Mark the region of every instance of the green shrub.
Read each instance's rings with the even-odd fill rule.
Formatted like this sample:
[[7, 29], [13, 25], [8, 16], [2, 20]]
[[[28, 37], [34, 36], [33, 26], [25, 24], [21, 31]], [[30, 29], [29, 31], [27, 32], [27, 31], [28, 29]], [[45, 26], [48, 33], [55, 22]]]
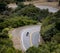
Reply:
[[7, 7], [5, 6], [8, 6], [4, 3], [0, 3], [0, 13], [1, 13], [7, 9]]
[[0, 45], [0, 53], [22, 53], [22, 51], [18, 50], [14, 49], [16, 48], [10, 47], [6, 47], [5, 45], [1, 46], [3, 45]]
[[57, 34], [53, 36], [52, 39], [53, 40], [58, 41], [56, 42], [60, 43], [60, 33], [55, 33]]
[[0, 45], [5, 45], [7, 47], [13, 47], [13, 43], [10, 39], [6, 38], [2, 39], [4, 38], [0, 38]]
[[21, 15], [30, 17], [30, 19], [41, 21], [41, 19], [43, 19], [49, 15], [49, 14], [48, 10], [42, 9], [44, 10], [41, 10], [33, 5], [31, 4], [27, 6], [20, 10], [16, 12], [18, 16], [19, 14], [21, 17]]
[[36, 23], [38, 22], [30, 19], [30, 21], [28, 17], [26, 17], [20, 16], [22, 17], [18, 17], [7, 19], [2, 23], [0, 23], [0, 28], [3, 28], [10, 27], [14, 28], [26, 25], [34, 24], [38, 24]]
[[55, 29], [56, 24], [54, 23], [56, 23], [55, 19], [56, 21], [55, 17], [51, 16], [49, 17], [47, 17], [47, 18], [43, 20], [42, 24], [41, 35], [45, 41], [48, 40], [46, 41], [51, 41], [51, 36], [52, 38], [55, 33], [56, 35], [56, 27]]

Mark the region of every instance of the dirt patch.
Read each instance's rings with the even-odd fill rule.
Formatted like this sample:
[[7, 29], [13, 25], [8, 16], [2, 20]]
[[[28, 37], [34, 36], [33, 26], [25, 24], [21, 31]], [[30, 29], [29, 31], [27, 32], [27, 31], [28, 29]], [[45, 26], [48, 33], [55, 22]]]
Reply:
[[49, 6], [54, 7], [60, 9], [59, 5], [58, 7], [58, 2], [42, 2], [36, 1], [32, 1], [30, 2], [24, 2], [25, 5], [32, 4], [36, 5], [40, 6], [38, 5]]

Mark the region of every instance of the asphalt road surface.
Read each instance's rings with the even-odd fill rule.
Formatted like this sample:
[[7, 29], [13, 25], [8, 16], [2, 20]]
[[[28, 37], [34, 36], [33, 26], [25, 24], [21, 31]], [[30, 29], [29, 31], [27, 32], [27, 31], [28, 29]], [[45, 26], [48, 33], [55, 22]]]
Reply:
[[41, 9], [48, 9], [50, 11], [48, 12], [53, 12], [54, 13], [58, 11], [59, 9], [49, 6], [37, 6], [37, 5], [35, 6]]
[[[36, 26], [31, 26], [26, 28], [21, 31], [21, 42], [22, 48], [23, 50], [27, 50], [28, 48], [32, 46], [36, 46], [37, 47], [39, 45], [40, 41], [40, 30], [41, 26], [39, 25], [34, 25]], [[27, 32], [29, 32], [28, 36], [27, 33]]]
[[[39, 47], [38, 46], [41, 41], [40, 40], [40, 33], [41, 25], [30, 25], [32, 26], [28, 26], [16, 28], [14, 30], [10, 31], [10, 35], [11, 33], [13, 38], [12, 39], [15, 49], [16, 48], [20, 49], [20, 46], [22, 50], [25, 51], [30, 47], [33, 46]], [[28, 31], [28, 35], [27, 33]]]

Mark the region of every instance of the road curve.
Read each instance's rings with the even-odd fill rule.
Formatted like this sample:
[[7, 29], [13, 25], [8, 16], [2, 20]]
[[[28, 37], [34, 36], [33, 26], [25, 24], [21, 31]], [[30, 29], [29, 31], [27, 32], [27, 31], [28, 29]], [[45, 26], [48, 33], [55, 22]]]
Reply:
[[[25, 52], [29, 47], [34, 46], [38, 46], [40, 42], [40, 33], [41, 25], [31, 25], [33, 26], [28, 26], [17, 28], [11, 31], [10, 32], [10, 33], [12, 36], [13, 37], [12, 40], [15, 48], [24, 50]], [[27, 37], [26, 34], [28, 31], [29, 33], [29, 35]]]
[[[40, 25], [36, 25], [36, 26], [31, 27], [33, 26], [31, 26], [27, 28], [22, 30], [21, 33], [21, 38], [22, 48], [23, 50], [27, 50], [30, 46], [33, 46], [33, 43], [31, 42], [36, 42], [30, 38], [34, 38], [35, 37], [31, 34], [34, 34], [35, 36], [34, 32], [40, 31]], [[35, 40], [38, 40], [40, 35], [41, 34], [37, 35], [39, 34], [35, 35], [39, 37]], [[27, 37], [26, 34], [28, 31], [29, 33], [29, 35]], [[37, 42], [36, 44], [38, 44]]]
[[54, 13], [58, 11], [60, 9], [52, 7], [51, 6], [47, 6], [39, 5], [40, 6], [36, 5], [35, 6], [41, 9], [48, 9], [50, 13], [51, 12]]

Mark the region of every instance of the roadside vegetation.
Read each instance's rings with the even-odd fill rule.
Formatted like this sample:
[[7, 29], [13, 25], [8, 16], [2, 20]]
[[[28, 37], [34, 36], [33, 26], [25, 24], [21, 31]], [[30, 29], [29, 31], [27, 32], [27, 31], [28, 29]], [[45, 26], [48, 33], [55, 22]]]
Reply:
[[38, 48], [34, 47], [29, 48], [26, 52], [27, 53], [60, 53], [60, 9], [59, 11], [51, 15], [46, 17], [42, 22], [42, 26], [41, 31], [40, 33], [44, 41], [44, 43], [39, 45], [39, 47]]
[[[51, 13], [47, 10], [49, 9], [44, 9], [42, 10], [38, 8], [31, 4], [27, 5], [22, 4], [24, 3], [19, 3], [23, 0], [3, 0], [5, 1], [1, 0], [0, 1], [0, 53], [22, 53], [22, 51], [18, 50], [13, 47], [13, 43], [10, 38], [8, 33], [11, 28], [15, 28], [27, 25], [34, 25], [40, 22], [42, 23], [42, 27], [41, 32], [40, 32], [43, 39], [45, 43], [41, 45], [39, 45], [39, 47], [35, 48], [37, 47], [32, 47], [28, 49], [25, 53], [60, 53], [60, 9], [58, 12], [54, 13]], [[9, 8], [6, 6], [10, 3], [15, 3], [16, 1], [17, 7], [14, 11], [12, 8]]]
[[37, 24], [38, 22], [38, 21], [30, 19], [30, 17], [26, 16], [18, 16], [16, 12], [20, 9], [20, 10], [25, 7], [25, 5], [21, 3], [22, 4], [17, 4], [19, 7], [16, 8], [16, 10], [12, 10], [12, 8], [8, 8], [7, 5], [9, 4], [5, 2], [5, 4], [2, 0], [0, 3], [0, 53], [22, 53], [22, 51], [18, 50], [13, 47], [13, 43], [8, 33], [8, 32], [11, 28], [15, 28], [27, 25]]
[[49, 15], [50, 14], [47, 8], [46, 10], [44, 9], [42, 10], [38, 8], [31, 4], [29, 4], [29, 5], [25, 7], [20, 10], [17, 11], [17, 15], [22, 16], [20, 15], [25, 16], [31, 17], [30, 18], [30, 19], [39, 21], [43, 21], [41, 20], [43, 19]]

